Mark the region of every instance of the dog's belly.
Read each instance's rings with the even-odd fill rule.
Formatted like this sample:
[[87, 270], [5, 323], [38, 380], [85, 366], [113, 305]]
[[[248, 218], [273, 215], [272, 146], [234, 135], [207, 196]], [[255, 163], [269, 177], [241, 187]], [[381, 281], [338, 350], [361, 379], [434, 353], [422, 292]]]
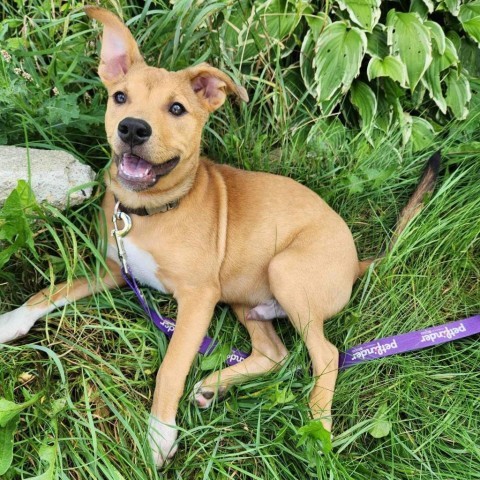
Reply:
[[225, 271], [221, 272], [220, 278], [221, 282], [221, 301], [231, 305], [243, 305], [253, 307], [268, 301], [272, 299], [273, 297], [268, 284], [268, 280], [262, 269], [247, 268], [239, 271], [226, 273]]
[[[158, 265], [152, 255], [148, 252], [140, 248], [127, 238], [123, 239], [126, 254], [128, 267], [135, 278], [140, 283], [151, 287], [163, 293], [168, 293], [167, 289], [158, 277]], [[110, 244], [108, 245], [107, 256], [120, 265], [121, 265], [118, 255], [117, 249], [114, 245]]]

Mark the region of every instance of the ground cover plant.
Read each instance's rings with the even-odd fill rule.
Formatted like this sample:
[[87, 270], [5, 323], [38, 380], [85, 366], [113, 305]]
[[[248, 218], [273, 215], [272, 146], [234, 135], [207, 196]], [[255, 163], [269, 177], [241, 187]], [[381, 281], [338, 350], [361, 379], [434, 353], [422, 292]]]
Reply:
[[[438, 189], [389, 254], [357, 283], [349, 306], [326, 324], [326, 335], [340, 350], [381, 337], [410, 331], [480, 313], [480, 245], [479, 241], [480, 113], [478, 73], [471, 68], [478, 56], [478, 2], [358, 2], [372, 5], [364, 25], [352, 2], [238, 2], [216, 1], [100, 2], [126, 18], [149, 63], [175, 70], [205, 59], [233, 74], [248, 90], [251, 102], [243, 107], [230, 102], [208, 122], [203, 150], [219, 162], [291, 176], [318, 192], [342, 215], [354, 232], [361, 259], [377, 255], [388, 240], [397, 214], [414, 187], [426, 158], [441, 149], [444, 163]], [[190, 375], [179, 413], [180, 448], [173, 462], [157, 473], [148, 455], [146, 428], [156, 372], [168, 343], [145, 318], [131, 291], [119, 290], [97, 295], [52, 313], [21, 340], [0, 348], [0, 478], [147, 479], [153, 478], [210, 479], [480, 479], [480, 353], [478, 337], [361, 365], [340, 373], [334, 400], [334, 449], [318, 441], [305, 404], [311, 386], [308, 357], [298, 336], [285, 320], [276, 324], [291, 354], [283, 369], [235, 388], [224, 401], [203, 412], [186, 400], [189, 392], [205, 373], [224, 364], [221, 355], [197, 359]], [[2, 2], [0, 29], [0, 143], [68, 150], [101, 172], [109, 156], [102, 125], [105, 94], [96, 75], [99, 30], [81, 13], [82, 2], [53, 3], [31, 0], [27, 2]], [[38, 289], [100, 269], [102, 252], [97, 250], [99, 201], [102, 191], [100, 181], [97, 194], [84, 205], [64, 212], [34, 202], [25, 183], [20, 185], [0, 212], [0, 313], [13, 309]], [[424, 41], [432, 56], [448, 37], [457, 54], [455, 62], [440, 71], [435, 100], [425, 76], [413, 90], [406, 78], [402, 57], [389, 49], [387, 56], [374, 56], [367, 47], [351, 89], [340, 86], [332, 97], [339, 101], [327, 109], [315, 86], [322, 83], [318, 45], [327, 26], [341, 21], [343, 29], [367, 36], [392, 20], [391, 10], [434, 33]], [[248, 350], [248, 338], [225, 306], [218, 306], [209, 334], [222, 344]], [[367, 76], [373, 57], [397, 67], [398, 78]], [[144, 289], [163, 315], [175, 317], [177, 307], [170, 297]], [[375, 102], [355, 103], [354, 82], [361, 82], [372, 91]], [[458, 90], [458, 115], [450, 105], [449, 86], [454, 74], [464, 79]], [[386, 122], [381, 110], [388, 96], [396, 106]], [[448, 107], [442, 112], [440, 96]]]

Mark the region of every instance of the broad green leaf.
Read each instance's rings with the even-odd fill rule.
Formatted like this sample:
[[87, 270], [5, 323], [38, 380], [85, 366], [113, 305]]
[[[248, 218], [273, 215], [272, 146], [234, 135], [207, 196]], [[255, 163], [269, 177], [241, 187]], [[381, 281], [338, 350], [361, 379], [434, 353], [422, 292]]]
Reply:
[[292, 402], [295, 398], [295, 396], [289, 388], [279, 388], [278, 384], [275, 385], [275, 391], [267, 397], [269, 401], [266, 406], [269, 408], [273, 408], [278, 405], [283, 405]]
[[353, 82], [350, 92], [350, 98], [352, 103], [358, 110], [362, 123], [362, 128], [368, 132], [371, 128], [377, 111], [377, 102], [375, 94], [369, 86], [363, 82], [356, 80], [358, 81]]
[[459, 10], [458, 19], [463, 23], [476, 17], [480, 16], [480, 0], [476, 0], [474, 1], [468, 1], [462, 4]]
[[405, 86], [407, 79], [406, 67], [398, 57], [388, 56], [383, 59], [373, 57], [370, 61], [367, 68], [367, 75], [369, 80], [380, 77], [388, 77], [395, 81], [397, 81], [400, 85]]
[[415, 13], [401, 13], [393, 11], [388, 12], [387, 21], [389, 43], [392, 48], [394, 56], [399, 55], [407, 70], [407, 76], [410, 90], [413, 91], [429, 66], [432, 59], [432, 49], [429, 29], [424, 25]]
[[370, 435], [375, 438], [381, 438], [385, 437], [390, 434], [392, 423], [387, 420], [377, 420], [373, 426], [369, 431]]
[[375, 56], [381, 58], [386, 57], [389, 53], [389, 48], [387, 42], [387, 34], [383, 25], [377, 24], [371, 33], [367, 33], [367, 51], [371, 56]]
[[58, 446], [54, 445], [43, 444], [40, 448], [39, 452], [39, 456], [41, 461], [48, 464], [48, 466], [45, 472], [41, 474], [34, 477], [29, 477], [24, 480], [54, 480], [55, 476], [56, 450]]
[[36, 254], [34, 246], [33, 235], [27, 215], [37, 208], [37, 206], [34, 195], [27, 182], [23, 180], [19, 180], [16, 188], [9, 195], [0, 211], [0, 240], [6, 240], [11, 244], [0, 252], [0, 268], [4, 265], [15, 252], [27, 245], [33, 253]]
[[225, 18], [221, 26], [221, 36], [223, 40], [225, 49], [235, 58], [237, 62], [252, 60], [260, 53], [265, 53], [273, 47], [277, 47], [285, 53], [292, 49], [286, 45], [288, 38], [292, 35], [302, 16], [303, 12], [311, 7], [306, 3], [297, 2], [295, 6], [288, 2], [286, 3], [280, 0], [274, 0], [250, 2], [246, 0], [234, 2], [233, 7], [225, 10]]
[[426, 20], [428, 17], [429, 13], [429, 9], [426, 4], [423, 0], [411, 0], [410, 2], [410, 6], [409, 11], [411, 12], [415, 12], [422, 20]]
[[29, 400], [21, 404], [15, 403], [4, 398], [0, 398], [0, 427], [3, 427], [18, 415], [22, 411], [32, 405], [36, 403], [43, 393], [44, 392], [40, 392]]
[[389, 120], [391, 121], [391, 125], [399, 126], [402, 134], [403, 144], [405, 144], [409, 136], [409, 128], [406, 122], [402, 104], [403, 99], [407, 92], [395, 82], [389, 78], [384, 78], [383, 84], [386, 103], [390, 105], [389, 114]]
[[466, 21], [462, 22], [463, 27], [468, 34], [478, 43], [480, 44], [480, 16], [478, 16], [470, 19]]
[[279, 0], [274, 0], [265, 11], [263, 17], [263, 23], [266, 27], [264, 34], [270, 38], [266, 39], [270, 42], [274, 42], [278, 40], [280, 42], [292, 33], [301, 19], [301, 12], [287, 10], [282, 6], [282, 2]]
[[24, 180], [19, 180], [15, 189], [10, 194], [5, 201], [3, 206], [0, 210], [0, 219], [2, 219], [2, 228], [0, 232], [0, 239], [5, 239], [9, 241], [13, 241], [17, 235], [20, 235], [27, 243], [31, 241], [32, 237], [26, 214], [30, 212], [32, 208], [36, 207], [35, 197], [28, 183]]
[[201, 370], [211, 370], [216, 368], [224, 362], [226, 358], [230, 351], [229, 345], [223, 345], [219, 346], [211, 353], [202, 357], [200, 365]]
[[469, 75], [476, 77], [480, 77], [480, 49], [475, 42], [464, 39], [461, 44], [459, 55], [461, 64], [463, 69], [467, 71]]
[[445, 45], [445, 35], [442, 27], [437, 23], [429, 20], [424, 22], [424, 24], [430, 31], [432, 39], [437, 50], [442, 56], [445, 51], [446, 46]]
[[425, 95], [427, 91], [423, 83], [421, 81], [417, 86], [417, 88], [412, 92], [411, 96], [411, 100], [413, 108], [418, 110], [421, 106], [424, 100]]
[[358, 194], [363, 192], [364, 190], [364, 183], [365, 183], [364, 179], [363, 179], [357, 175], [353, 174], [348, 174], [350, 175], [347, 175], [345, 183], [348, 187], [350, 195], [351, 194]]
[[480, 154], [480, 141], [470, 141], [472, 142], [463, 143], [456, 145], [448, 147], [447, 151], [445, 153], [449, 155], [455, 155], [467, 153], [468, 154]]
[[348, 13], [351, 20], [365, 30], [371, 32], [379, 20], [381, 12], [380, 8], [381, 0], [336, 0], [342, 10], [347, 10]]
[[470, 1], [472, 2], [467, 2], [460, 7], [459, 13], [458, 17], [461, 22], [464, 29], [477, 43], [480, 43], [480, 1]]
[[[450, 38], [446, 37], [445, 42], [445, 50], [444, 54], [440, 58], [440, 72], [452, 66], [456, 66], [459, 61], [459, 57], [457, 51], [457, 49], [454, 44]], [[466, 42], [462, 42], [462, 44], [464, 43]]]
[[278, 391], [278, 392], [272, 400], [274, 400], [276, 405], [290, 403], [296, 398], [295, 394], [290, 391], [290, 390], [286, 388]]
[[51, 407], [51, 411], [49, 412], [49, 416], [52, 417], [56, 417], [59, 413], [63, 411], [67, 403], [67, 399], [65, 398], [59, 398], [54, 400]]
[[382, 438], [386, 436], [390, 433], [391, 429], [391, 424], [386, 418], [388, 407], [386, 403], [385, 403], [380, 406], [375, 415], [374, 423], [369, 432], [372, 437], [377, 438]]
[[390, 103], [386, 101], [385, 96], [380, 93], [377, 98], [377, 113], [375, 121], [375, 125], [384, 133], [388, 133], [392, 120], [392, 107]]
[[358, 75], [361, 63], [366, 50], [367, 42], [365, 33], [357, 28], [348, 28], [347, 24], [343, 22], [334, 22], [326, 27], [318, 39], [316, 46], [316, 54], [314, 60], [315, 73], [317, 84], [317, 100], [320, 102], [329, 101], [340, 88], [343, 94], [349, 89], [354, 78]]
[[305, 18], [310, 29], [307, 33], [311, 32], [315, 41], [327, 25], [331, 23], [330, 18], [324, 12], [320, 12], [314, 15], [306, 14]]
[[441, 72], [441, 57], [436, 53], [434, 53], [432, 61], [423, 78], [422, 77], [422, 81], [429, 93], [430, 97], [436, 104], [442, 113], [445, 114], [447, 110], [447, 105], [443, 93], [440, 74]]
[[457, 16], [459, 13], [461, 4], [461, 0], [444, 0], [443, 2], [452, 15]]
[[435, 8], [434, 2], [431, 0], [422, 0], [425, 5], [427, 8], [429, 13], [433, 13], [433, 12]]
[[343, 94], [344, 93], [339, 90], [338, 89], [330, 99], [326, 101], [320, 102], [319, 103], [320, 108], [324, 115], [328, 116], [333, 114], [333, 112], [342, 99], [343, 98]]
[[7, 400], [1, 397], [0, 402], [0, 427], [4, 427], [16, 417], [17, 417], [20, 412], [25, 408], [22, 404], [17, 404], [13, 402]]
[[315, 74], [313, 66], [313, 62], [315, 45], [314, 34], [312, 30], [308, 30], [303, 40], [300, 53], [300, 70], [303, 81], [308, 91], [312, 96], [316, 96], [315, 93]]
[[15, 434], [18, 425], [19, 419], [19, 414], [13, 417], [4, 425], [0, 427], [0, 475], [5, 474], [10, 467], [13, 459], [14, 434]]
[[392, 123], [394, 126], [398, 121], [402, 135], [403, 144], [407, 143], [410, 132], [410, 127], [408, 121], [405, 116], [402, 105], [401, 101], [397, 98], [393, 99], [390, 98], [388, 99], [392, 105], [392, 116], [393, 120]]
[[36, 206], [36, 200], [32, 190], [31, 190], [30, 186], [27, 182], [23, 180], [19, 180], [16, 190], [18, 193], [20, 204], [23, 209], [30, 209]]
[[332, 450], [331, 436], [330, 432], [326, 430], [322, 423], [318, 420], [311, 420], [308, 424], [298, 429], [298, 433], [301, 437], [297, 445], [300, 446], [307, 442], [310, 439], [316, 440], [321, 442], [323, 452], [326, 454]]
[[406, 91], [399, 84], [388, 77], [385, 77], [383, 84], [383, 88], [385, 92], [387, 100], [392, 101], [390, 100], [397, 99], [403, 101], [406, 95]]
[[457, 65], [459, 60], [454, 44], [448, 37], [445, 37], [445, 50], [442, 56], [434, 50], [431, 63], [424, 76], [422, 79], [423, 84], [427, 89], [431, 98], [432, 98], [441, 111], [441, 112], [445, 114], [447, 109], [447, 104], [444, 95], [444, 89], [442, 83], [442, 72], [449, 67]]
[[447, 38], [452, 42], [454, 46], [457, 51], [459, 50], [461, 46], [462, 40], [457, 32], [453, 30], [449, 30], [446, 34], [446, 38]]
[[471, 98], [470, 84], [467, 78], [462, 74], [458, 74], [456, 70], [451, 69], [445, 79], [446, 85], [447, 85], [446, 100], [448, 106], [456, 117], [461, 120], [465, 119], [469, 111], [467, 106]]
[[412, 143], [412, 147], [413, 153], [424, 149], [430, 147], [435, 137], [435, 133], [433, 128], [431, 124], [426, 120], [416, 116], [412, 116], [412, 121], [411, 136], [410, 140]]

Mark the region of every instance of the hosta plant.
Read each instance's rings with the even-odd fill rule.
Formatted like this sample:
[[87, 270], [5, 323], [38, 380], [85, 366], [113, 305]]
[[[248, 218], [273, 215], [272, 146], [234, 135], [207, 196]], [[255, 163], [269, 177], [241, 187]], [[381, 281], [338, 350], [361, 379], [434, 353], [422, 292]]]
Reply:
[[432, 140], [436, 127], [453, 118], [461, 120], [466, 118], [471, 95], [470, 78], [478, 76], [480, 67], [480, 1], [461, 2], [457, 1], [412, 0], [408, 2], [369, 0], [340, 0], [329, 2], [294, 0], [249, 1], [243, 0], [225, 13], [219, 28], [225, 54], [244, 70], [263, 59], [280, 58], [284, 65], [290, 67], [298, 62], [304, 86], [314, 99], [321, 113], [325, 115], [340, 114], [343, 120], [361, 127], [364, 134], [371, 140], [379, 132], [383, 135], [395, 129], [400, 129], [404, 144], [409, 143], [415, 151], [426, 147]]

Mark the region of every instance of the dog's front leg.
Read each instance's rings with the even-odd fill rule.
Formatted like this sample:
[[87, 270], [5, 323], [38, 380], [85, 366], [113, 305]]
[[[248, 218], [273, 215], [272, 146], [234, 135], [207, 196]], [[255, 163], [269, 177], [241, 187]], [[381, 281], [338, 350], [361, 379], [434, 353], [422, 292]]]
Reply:
[[177, 434], [176, 423], [175, 419], [179, 401], [183, 393], [187, 375], [204, 337], [212, 317], [214, 308], [220, 297], [218, 289], [189, 289], [175, 294], [178, 302], [178, 315], [175, 331], [157, 375], [148, 435], [154, 459], [157, 466], [161, 467], [167, 458], [172, 458], [178, 448], [175, 444]]
[[49, 287], [42, 290], [33, 296], [23, 305], [12, 311], [0, 315], [0, 343], [7, 343], [27, 334], [37, 320], [43, 317], [55, 309], [95, 293], [121, 286], [125, 283], [122, 277], [118, 264], [107, 258], [106, 263], [109, 267], [109, 271], [105, 271], [100, 279], [90, 278], [82, 278], [76, 279], [72, 282], [65, 282], [53, 288]]

